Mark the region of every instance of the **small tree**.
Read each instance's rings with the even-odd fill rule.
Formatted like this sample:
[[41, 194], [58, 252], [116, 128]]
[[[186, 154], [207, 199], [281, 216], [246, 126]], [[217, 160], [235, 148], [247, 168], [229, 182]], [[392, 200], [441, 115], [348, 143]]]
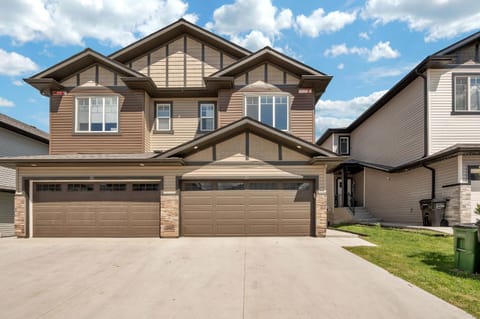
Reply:
[[[477, 203], [477, 204], [474, 210], [474, 213], [478, 215], [479, 217], [480, 215], [480, 203]], [[480, 240], [480, 218], [477, 217], [477, 221], [476, 225], [477, 224], [479, 228], [478, 238], [479, 236], [479, 242]]]
[[479, 202], [476, 206], [475, 211], [474, 209], [475, 214], [480, 215], [480, 204]]

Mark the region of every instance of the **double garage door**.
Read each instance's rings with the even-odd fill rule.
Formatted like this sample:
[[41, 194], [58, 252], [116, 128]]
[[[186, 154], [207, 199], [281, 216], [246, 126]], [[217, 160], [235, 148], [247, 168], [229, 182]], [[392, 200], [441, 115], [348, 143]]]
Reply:
[[185, 236], [307, 236], [313, 233], [312, 224], [313, 183], [309, 181], [184, 181], [182, 185], [181, 200], [181, 233]]
[[113, 182], [103, 183], [35, 183], [33, 201], [33, 237], [158, 237], [160, 220], [160, 185], [156, 183], [125, 183]]
[[[312, 223], [313, 183], [309, 181], [182, 181], [181, 188], [180, 234], [184, 236], [307, 236], [312, 234]], [[155, 182], [95, 182], [45, 183], [35, 182], [33, 191], [32, 236], [37, 237], [160, 237], [160, 184]]]

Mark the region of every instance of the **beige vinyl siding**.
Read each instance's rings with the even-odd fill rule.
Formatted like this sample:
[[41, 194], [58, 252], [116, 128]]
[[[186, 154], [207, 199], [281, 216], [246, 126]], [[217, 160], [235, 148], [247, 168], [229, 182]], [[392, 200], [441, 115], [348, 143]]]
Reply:
[[[86, 88], [78, 88], [73, 90], [69, 94], [62, 96], [52, 96], [50, 99], [50, 154], [85, 153], [139, 153], [144, 152], [144, 100], [145, 96], [144, 92], [121, 89], [117, 89], [97, 88], [90, 90]], [[120, 111], [119, 114], [119, 133], [74, 133], [74, 123], [75, 95], [118, 95]]]
[[[151, 99], [150, 106], [150, 118], [154, 119], [154, 114], [155, 102], [172, 102], [172, 133], [156, 132], [155, 121], [152, 122], [150, 133], [151, 150], [167, 150], [174, 147], [191, 140], [199, 136], [199, 120], [198, 115], [199, 109], [199, 101], [203, 101], [204, 99], [188, 98], [178, 98], [180, 99], [166, 100]], [[212, 97], [204, 100], [213, 101]]]
[[97, 86], [96, 85], [96, 67], [94, 66], [91, 67], [85, 70], [79, 74], [80, 82], [80, 86], [85, 87]]
[[246, 156], [245, 151], [245, 142], [246, 138], [245, 134], [240, 134], [220, 143], [216, 144], [216, 151], [217, 161], [245, 161]]
[[237, 77], [235, 77], [234, 84], [235, 85], [237, 86], [246, 85], [246, 76], [247, 75], [243, 74]]
[[[283, 87], [282, 89], [271, 86], [276, 91], [268, 91], [267, 95], [276, 92], [290, 93], [290, 128], [289, 132], [298, 137], [310, 142], [314, 143], [314, 98], [313, 94], [299, 94], [297, 87]], [[244, 117], [244, 106], [245, 96], [250, 93], [261, 94], [264, 89], [259, 89], [247, 86], [248, 87], [239, 87], [229, 90], [219, 90], [217, 109], [218, 109], [218, 126], [222, 127], [231, 123]]]
[[230, 56], [226, 54], [223, 54], [223, 68], [225, 68], [234, 63], [235, 61], [236, 63], [236, 59], [235, 59]]
[[193, 39], [188, 37], [187, 40], [186, 68], [187, 83], [187, 87], [200, 87], [204, 86], [204, 83], [202, 73], [202, 47], [201, 43]]
[[299, 81], [300, 81], [299, 78], [289, 73], [287, 73], [286, 80], [286, 84], [289, 85], [298, 85]]
[[77, 80], [76, 73], [75, 75], [68, 78], [61, 82], [61, 85], [65, 87], [75, 87], [77, 84]]
[[385, 105], [366, 120], [350, 134], [351, 156], [356, 159], [368, 162], [381, 164], [385, 165], [396, 166], [412, 160], [418, 159], [422, 157], [424, 153], [424, 98], [423, 93], [424, 87], [422, 78], [418, 78], [410, 84], [393, 98]]
[[114, 81], [115, 73], [101, 66], [98, 66], [98, 73], [99, 78], [98, 85], [105, 86], [114, 86]]
[[431, 172], [423, 167], [402, 173], [394, 174], [390, 174], [373, 169], [365, 168], [366, 172], [365, 195], [365, 207], [375, 216], [386, 222], [395, 222], [417, 224], [421, 224], [422, 220], [419, 204], [420, 199], [431, 198]]
[[188, 162], [202, 161], [202, 162], [206, 161], [211, 162], [209, 161], [213, 161], [213, 152], [212, 147], [208, 147], [208, 148], [201, 150], [191, 155], [186, 157], [185, 160]]
[[153, 105], [152, 105], [150, 96], [145, 92], [145, 96], [144, 99], [145, 103], [144, 118], [144, 148], [145, 152], [150, 152], [151, 150], [151, 130], [153, 123], [154, 119], [152, 115], [153, 113], [152, 111]]
[[334, 150], [334, 134], [330, 134], [330, 135], [320, 146], [324, 148], [333, 152], [336, 152], [336, 150]]
[[159, 176], [163, 178], [163, 191], [176, 191], [176, 178], [193, 179], [243, 179], [247, 178], [256, 179], [268, 178], [291, 179], [300, 179], [306, 176], [318, 176], [319, 190], [324, 192], [325, 188], [325, 166], [321, 165], [307, 166], [309, 165], [290, 165], [286, 166], [276, 165], [272, 165], [256, 161], [253, 163], [237, 163], [230, 165], [225, 164], [219, 165], [213, 164], [198, 166], [171, 166], [167, 167], [147, 166], [96, 166], [74, 167], [19, 167], [19, 172], [20, 176], [35, 176], [35, 179], [45, 179], [59, 177], [67, 177], [71, 179], [78, 178], [83, 178], [87, 176], [107, 178], [110, 177], [132, 177], [137, 178], [143, 176], [151, 178]]
[[220, 70], [220, 66], [221, 52], [212, 48], [209, 46], [205, 45], [204, 52], [205, 50], [205, 62], [204, 64], [205, 76], [208, 76]]
[[[254, 83], [258, 81], [264, 82], [275, 85], [298, 85], [300, 79], [289, 73], [283, 69], [281, 67], [271, 63], [263, 63], [245, 73], [235, 76], [235, 85], [245, 85]], [[267, 65], [267, 81], [265, 81], [265, 65]], [[248, 83], [246, 83], [246, 76], [248, 73]]]
[[268, 83], [282, 85], [284, 84], [284, 71], [279, 68], [278, 68], [272, 64], [268, 64], [267, 70], [268, 78]]
[[480, 67], [476, 69], [459, 67], [455, 69], [431, 69], [428, 71], [429, 85], [429, 103], [430, 141], [429, 154], [433, 154], [455, 144], [462, 143], [477, 143], [480, 139], [480, 115], [452, 115], [453, 94], [452, 79], [453, 73], [476, 73], [480, 74]]
[[168, 80], [167, 87], [184, 87], [184, 69], [185, 71], [184, 64], [184, 38], [182, 37], [169, 44], [168, 67], [169, 68], [168, 75]]
[[249, 155], [251, 159], [259, 159], [267, 161], [275, 161], [279, 160], [279, 145], [268, 140], [253, 134], [249, 134], [250, 141], [249, 144]]
[[137, 59], [132, 62], [132, 69], [133, 69], [145, 75], [148, 75], [148, 58], [147, 56], [143, 56]]
[[167, 63], [166, 56], [166, 45], [161, 47], [151, 52], [150, 57], [151, 64], [150, 69], [150, 76], [153, 81], [157, 87], [166, 87], [166, 67]]
[[458, 157], [448, 159], [429, 165], [429, 166], [435, 169], [436, 173], [435, 178], [436, 180], [435, 197], [439, 199], [448, 199], [451, 197], [451, 193], [452, 189], [449, 185], [454, 185], [458, 183]]
[[290, 149], [286, 147], [282, 147], [282, 160], [285, 161], [307, 161], [311, 159], [307, 156]]
[[249, 83], [254, 83], [258, 81], [266, 82], [265, 81], [265, 66], [266, 65], [262, 64], [261, 65], [248, 72], [248, 75]]

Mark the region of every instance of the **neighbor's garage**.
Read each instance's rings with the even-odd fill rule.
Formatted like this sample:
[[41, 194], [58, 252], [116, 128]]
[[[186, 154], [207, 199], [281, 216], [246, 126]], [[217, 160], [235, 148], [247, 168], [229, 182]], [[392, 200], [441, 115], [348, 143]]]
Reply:
[[313, 181], [273, 181], [183, 181], [181, 185], [181, 234], [185, 236], [307, 236], [313, 234]]
[[127, 183], [114, 181], [105, 183], [91, 182], [53, 183], [34, 183], [33, 206], [33, 237], [159, 237], [160, 201], [160, 186], [158, 182], [150, 183], [143, 182]]

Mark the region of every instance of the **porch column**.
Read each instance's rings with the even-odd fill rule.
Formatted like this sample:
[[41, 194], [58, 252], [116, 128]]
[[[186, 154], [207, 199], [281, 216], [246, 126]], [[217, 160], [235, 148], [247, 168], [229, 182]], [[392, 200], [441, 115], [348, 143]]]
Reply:
[[315, 235], [318, 237], [326, 237], [327, 221], [327, 194], [326, 190], [317, 190], [315, 198], [315, 219], [316, 223], [315, 228]]
[[26, 233], [26, 229], [27, 199], [25, 193], [16, 193], [14, 197], [14, 206], [15, 220], [14, 218], [15, 224], [15, 233], [18, 238], [25, 238], [27, 234]]
[[348, 207], [348, 194], [347, 179], [347, 175], [346, 168], [345, 165], [342, 169], [342, 202], [343, 200], [342, 206], [344, 207]]

